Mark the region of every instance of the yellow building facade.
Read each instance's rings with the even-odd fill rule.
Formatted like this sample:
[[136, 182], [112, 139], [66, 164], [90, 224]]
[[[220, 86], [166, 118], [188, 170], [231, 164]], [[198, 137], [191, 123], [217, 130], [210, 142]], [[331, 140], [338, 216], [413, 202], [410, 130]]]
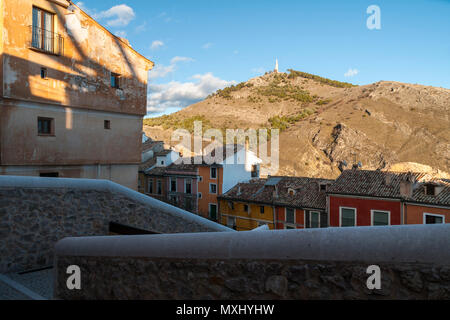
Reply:
[[274, 229], [274, 207], [270, 205], [257, 203], [245, 202], [241, 202], [221, 199], [219, 202], [220, 218], [222, 224], [239, 231], [248, 231], [263, 225], [268, 225], [270, 229]]

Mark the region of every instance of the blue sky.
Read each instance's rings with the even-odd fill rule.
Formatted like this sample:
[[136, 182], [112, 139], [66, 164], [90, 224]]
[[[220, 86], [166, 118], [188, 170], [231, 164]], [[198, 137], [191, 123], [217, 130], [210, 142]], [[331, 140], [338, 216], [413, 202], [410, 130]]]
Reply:
[[[154, 62], [157, 66], [149, 74], [148, 116], [154, 116], [171, 113], [202, 99], [219, 88], [257, 76], [274, 68], [275, 58], [279, 58], [280, 72], [290, 68], [338, 80], [362, 85], [382, 80], [389, 80], [450, 88], [450, 0], [393, 1], [343, 1], [321, 0], [311, 1], [289, 0], [230, 0], [226, 1], [186, 0], [155, 1], [133, 0], [85, 0], [76, 3], [114, 33], [128, 39], [134, 48]], [[366, 11], [370, 5], [377, 5], [381, 12], [381, 29], [369, 30], [365, 21], [371, 16]]]

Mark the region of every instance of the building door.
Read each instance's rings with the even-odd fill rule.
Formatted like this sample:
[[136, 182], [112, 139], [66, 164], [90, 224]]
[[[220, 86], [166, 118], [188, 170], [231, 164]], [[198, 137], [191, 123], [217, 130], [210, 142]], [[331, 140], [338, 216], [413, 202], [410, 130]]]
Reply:
[[217, 205], [215, 204], [209, 204], [209, 218], [214, 221], [217, 221]]

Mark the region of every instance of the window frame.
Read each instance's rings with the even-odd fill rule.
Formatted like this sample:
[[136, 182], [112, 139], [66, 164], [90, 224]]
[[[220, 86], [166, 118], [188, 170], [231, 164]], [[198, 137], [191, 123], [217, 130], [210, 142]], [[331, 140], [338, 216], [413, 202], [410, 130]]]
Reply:
[[[147, 192], [150, 194], [154, 194], [153, 191], [154, 191], [153, 188], [153, 184], [154, 180], [153, 179], [149, 179], [147, 182]], [[151, 184], [151, 189], [150, 187]]]
[[159, 195], [162, 195], [163, 193], [163, 191], [162, 180], [158, 179], [156, 185], [156, 190], [157, 188], [156, 192], [158, 192], [155, 194]]
[[[297, 222], [296, 219], [296, 210], [295, 208], [285, 207], [285, 227], [286, 225], [293, 226], [295, 229], [296, 227]], [[288, 209], [292, 209], [293, 211], [293, 221], [295, 222], [288, 222], [287, 218], [288, 216]]]
[[[217, 173], [217, 167], [210, 167], [210, 179], [216, 180], [217, 178], [218, 171]], [[213, 177], [212, 172], [214, 168], [215, 172], [215, 177]]]
[[[339, 227], [342, 227], [342, 209], [349, 209], [354, 210], [354, 220], [355, 222], [353, 228], [354, 227], [358, 226], [357, 221], [357, 208], [351, 207], [340, 206], [339, 209]], [[347, 227], [351, 227], [353, 226], [344, 226]]]
[[[316, 210], [312, 211], [309, 211], [309, 228], [315, 229], [317, 228], [321, 228], [321, 212]], [[318, 226], [316, 227], [312, 227], [312, 215], [313, 213], [317, 213], [318, 215]]]
[[391, 211], [383, 210], [371, 209], [371, 226], [375, 226], [374, 223], [374, 216], [375, 212], [386, 213], [388, 213], [388, 224], [386, 225], [390, 226], [391, 224]]
[[[31, 48], [37, 50], [41, 52], [52, 54], [56, 54], [55, 51], [55, 33], [56, 35], [55, 29], [56, 13], [42, 8], [38, 6], [32, 5], [32, 21], [31, 25], [32, 33]], [[47, 13], [51, 18], [50, 27], [51, 25], [51, 30], [47, 30], [45, 25], [45, 21], [44, 17]], [[34, 42], [34, 36], [35, 28], [39, 28], [40, 32], [38, 44]], [[40, 21], [39, 25], [34, 25], [34, 13], [35, 9], [37, 11]], [[50, 32], [51, 36], [51, 40], [46, 40], [46, 32]], [[51, 47], [49, 51], [46, 47], [47, 47], [46, 43], [49, 43]]]
[[[55, 136], [55, 119], [53, 118], [37, 116], [37, 130], [38, 136]], [[44, 133], [39, 131], [39, 125], [40, 121], [50, 121], [50, 127], [49, 125], [50, 132], [48, 133]]]
[[218, 217], [218, 207], [217, 203], [209, 203], [208, 206], [208, 216], [211, 220], [212, 219], [211, 214], [211, 207], [214, 206], [215, 206], [216, 210], [216, 217], [214, 218], [217, 218], [213, 221], [217, 221]]
[[[190, 178], [185, 178], [184, 181], [184, 193], [186, 194], [190, 194], [194, 193], [192, 191], [192, 179]], [[187, 193], [187, 187], [189, 181], [190, 187], [190, 191], [191, 192]]]
[[[426, 224], [426, 216], [428, 216], [441, 217], [443, 220], [442, 224], [445, 224], [445, 215], [433, 213], [423, 212], [423, 224]], [[440, 222], [439, 224], [441, 224]]]
[[[217, 194], [217, 190], [218, 192], [217, 188], [217, 184], [215, 183], [209, 183], [209, 193], [212, 194]], [[211, 186], [214, 185], [216, 189], [215, 192], [211, 192]]]
[[[177, 192], [177, 178], [170, 177], [170, 192]], [[175, 190], [173, 190], [172, 185], [173, 182], [175, 182]]]
[[[110, 82], [111, 88], [116, 89], [120, 89], [120, 81], [121, 75], [117, 73], [111, 72], [110, 73]], [[113, 79], [115, 79], [114, 82], [114, 86], [113, 83]]]

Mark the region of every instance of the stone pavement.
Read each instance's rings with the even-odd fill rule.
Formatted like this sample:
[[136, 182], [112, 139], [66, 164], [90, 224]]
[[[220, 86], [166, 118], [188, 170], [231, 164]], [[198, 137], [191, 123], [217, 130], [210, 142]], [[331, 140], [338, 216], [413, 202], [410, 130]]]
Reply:
[[32, 300], [52, 299], [53, 295], [53, 269], [46, 269], [38, 271], [22, 274], [12, 273], [0, 275], [0, 300], [27, 300], [34, 299]]

